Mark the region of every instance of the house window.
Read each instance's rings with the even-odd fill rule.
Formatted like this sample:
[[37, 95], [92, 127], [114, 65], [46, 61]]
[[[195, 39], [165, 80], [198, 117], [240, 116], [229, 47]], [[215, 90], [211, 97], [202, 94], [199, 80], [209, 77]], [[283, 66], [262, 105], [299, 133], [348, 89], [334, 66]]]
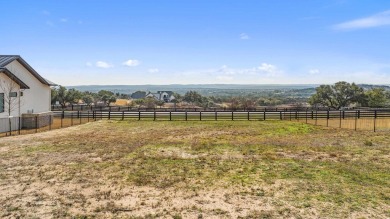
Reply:
[[10, 97], [17, 97], [17, 92], [10, 92]]
[[3, 113], [4, 111], [4, 93], [0, 93], [0, 113]]

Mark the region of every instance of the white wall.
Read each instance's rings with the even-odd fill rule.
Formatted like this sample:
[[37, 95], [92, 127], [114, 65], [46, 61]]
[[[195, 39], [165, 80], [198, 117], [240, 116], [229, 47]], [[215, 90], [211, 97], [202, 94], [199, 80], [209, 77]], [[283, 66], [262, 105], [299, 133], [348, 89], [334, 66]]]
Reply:
[[38, 113], [47, 112], [51, 110], [51, 105], [50, 107], [51, 99], [51, 90], [50, 86], [43, 84], [36, 78], [16, 60], [5, 66], [5, 67], [17, 77], [31, 88], [23, 91], [23, 97], [21, 97], [21, 114], [26, 113], [30, 110], [30, 112], [32, 109], [34, 113]]
[[[8, 93], [9, 91], [2, 90], [7, 88], [3, 87], [9, 84], [12, 83], [11, 79], [3, 73], [0, 73], [0, 93]], [[19, 116], [19, 106], [18, 108], [19, 100], [19, 96], [14, 99], [12, 99], [12, 103], [11, 105], [12, 107], [11, 112], [11, 116]], [[4, 112], [2, 113], [0, 113], [0, 118], [7, 117], [8, 119], [8, 106], [7, 99], [5, 96], [4, 107]], [[19, 85], [14, 84], [16, 85], [12, 92], [18, 92], [19, 94]]]

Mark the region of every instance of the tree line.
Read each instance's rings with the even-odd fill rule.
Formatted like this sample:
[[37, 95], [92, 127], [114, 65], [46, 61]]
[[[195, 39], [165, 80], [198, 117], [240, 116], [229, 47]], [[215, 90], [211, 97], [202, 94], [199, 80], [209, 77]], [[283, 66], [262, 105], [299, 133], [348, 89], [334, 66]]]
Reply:
[[[204, 96], [195, 91], [188, 91], [183, 95], [176, 93], [172, 95], [176, 98], [171, 101], [175, 107], [179, 104], [184, 104], [188, 106], [207, 108], [214, 107], [225, 107], [233, 110], [240, 109], [250, 110], [260, 106], [274, 106], [282, 104], [288, 104], [294, 107], [299, 108], [304, 107], [307, 102], [313, 107], [327, 107], [338, 110], [344, 107], [356, 106], [357, 107], [373, 107], [378, 108], [390, 106], [390, 92], [381, 87], [377, 88], [364, 89], [353, 83], [352, 84], [342, 81], [331, 85], [322, 85], [316, 88], [314, 93], [310, 98], [294, 97], [284, 97], [276, 92], [267, 96], [250, 95], [238, 96]], [[104, 105], [108, 106], [113, 103], [118, 99], [130, 99], [128, 94], [115, 93], [107, 90], [101, 90], [96, 93], [87, 91], [83, 92], [73, 89], [67, 89], [61, 85], [52, 89], [52, 104], [59, 104], [64, 108], [69, 104], [77, 104], [81, 102], [87, 105]], [[135, 106], [148, 108], [163, 107], [166, 103], [151, 97], [148, 97], [140, 99], [136, 99], [130, 102], [128, 106], [137, 107]]]
[[340, 81], [332, 85], [322, 85], [316, 88], [316, 93], [310, 97], [308, 103], [315, 107], [320, 106], [328, 107], [339, 110], [345, 107], [353, 106], [378, 108], [387, 107], [390, 105], [390, 92], [385, 90], [384, 88], [374, 88], [367, 90], [365, 90], [354, 83], [351, 84], [344, 81]]
[[73, 88], [69, 89], [63, 86], [59, 86], [51, 89], [51, 102], [53, 105], [59, 103], [64, 109], [67, 104], [78, 104], [81, 100], [84, 104], [89, 105], [93, 104], [98, 106], [98, 102], [108, 106], [112, 103], [116, 102], [117, 98], [121, 97], [120, 93], [114, 94], [112, 91], [102, 90], [97, 93], [87, 91], [83, 92], [77, 90]]

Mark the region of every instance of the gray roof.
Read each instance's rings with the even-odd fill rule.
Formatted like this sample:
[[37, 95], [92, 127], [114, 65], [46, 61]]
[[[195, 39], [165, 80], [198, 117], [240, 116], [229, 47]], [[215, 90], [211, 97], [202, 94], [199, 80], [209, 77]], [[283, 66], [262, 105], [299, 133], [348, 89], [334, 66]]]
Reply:
[[134, 99], [140, 99], [145, 98], [146, 94], [146, 92], [142, 91], [138, 91], [136, 92], [132, 94], [131, 93], [131, 98]]
[[0, 67], [0, 73], [4, 73], [6, 75], [17, 84], [19, 85], [21, 89], [29, 89], [28, 85], [27, 85], [17, 77], [8, 70], [8, 69]]
[[47, 80], [38, 74], [27, 62], [18, 55], [0, 55], [0, 68], [4, 68], [7, 65], [16, 60], [23, 66], [35, 77], [43, 84], [50, 86], [54, 86], [58, 85], [54, 83], [48, 80]]

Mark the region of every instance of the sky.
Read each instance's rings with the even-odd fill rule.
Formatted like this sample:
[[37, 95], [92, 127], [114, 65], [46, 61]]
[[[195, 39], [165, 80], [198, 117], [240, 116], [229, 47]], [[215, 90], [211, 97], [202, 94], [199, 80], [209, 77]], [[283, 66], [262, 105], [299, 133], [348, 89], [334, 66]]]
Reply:
[[0, 45], [0, 55], [20, 55], [37, 71], [46, 78], [60, 85], [124, 85], [161, 84], [330, 84], [339, 81], [373, 84], [390, 84], [390, 1], [385, 0], [197, 0], [34, 0], [2, 1]]

